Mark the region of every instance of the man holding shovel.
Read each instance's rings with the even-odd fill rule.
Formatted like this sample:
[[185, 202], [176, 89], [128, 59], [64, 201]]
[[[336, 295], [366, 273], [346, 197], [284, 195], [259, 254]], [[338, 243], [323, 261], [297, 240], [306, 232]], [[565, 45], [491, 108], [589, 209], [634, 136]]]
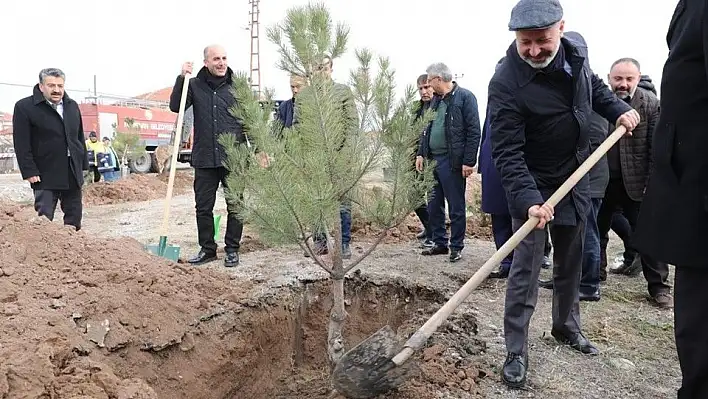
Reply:
[[545, 235], [544, 226], [552, 220], [550, 231], [555, 250], [553, 266], [553, 323], [551, 333], [556, 340], [584, 354], [597, 355], [598, 351], [581, 332], [578, 293], [583, 254], [584, 225], [590, 204], [588, 176], [584, 176], [570, 193], [554, 207], [543, 204], [589, 156], [589, 120], [593, 110], [608, 120], [625, 127], [630, 133], [639, 123], [639, 115], [627, 104], [619, 100], [590, 68], [586, 43], [578, 33], [564, 33], [563, 10], [558, 0], [520, 0], [512, 11], [508, 29], [515, 32], [516, 40], [509, 46], [506, 59], [496, 71], [489, 85], [492, 157], [499, 171], [507, 195], [514, 230], [519, 229], [529, 217], [538, 218], [538, 226], [515, 249], [508, 279], [504, 318], [505, 339], [508, 354], [502, 370], [502, 381], [510, 387], [519, 388], [525, 384], [528, 361], [528, 327], [537, 301], [538, 277], [544, 253]]
[[[226, 151], [219, 142], [219, 137], [224, 134], [234, 135], [239, 143], [248, 143], [242, 124], [230, 111], [236, 101], [231, 91], [233, 70], [227, 66], [227, 56], [223, 47], [215, 45], [204, 48], [204, 65], [189, 83], [185, 108], [193, 107], [194, 123], [194, 137], [191, 164], [194, 169], [194, 187], [199, 244], [201, 248], [197, 255], [188, 260], [189, 264], [200, 265], [216, 259], [217, 247], [214, 237], [214, 225], [213, 208], [215, 204], [217, 190], [220, 184], [226, 188], [228, 171], [224, 165], [226, 158]], [[239, 261], [238, 253], [243, 229], [243, 223], [236, 218], [232, 204], [227, 201], [228, 216], [225, 237], [225, 249], [226, 255], [224, 263], [225, 267], [235, 267]], [[192, 74], [192, 62], [185, 62], [170, 97], [170, 110], [178, 113], [185, 75]]]

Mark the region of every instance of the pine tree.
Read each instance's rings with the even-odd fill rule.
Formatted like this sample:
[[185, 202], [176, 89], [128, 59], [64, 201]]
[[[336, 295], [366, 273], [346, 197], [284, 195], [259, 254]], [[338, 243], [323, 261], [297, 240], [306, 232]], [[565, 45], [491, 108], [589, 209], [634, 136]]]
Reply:
[[[235, 202], [240, 218], [257, 230], [259, 237], [273, 245], [298, 244], [331, 277], [333, 301], [328, 328], [328, 354], [333, 366], [346, 351], [342, 329], [347, 316], [344, 298], [344, 277], [368, 256], [385, 237], [388, 230], [399, 225], [410, 212], [422, 203], [423, 194], [433, 185], [430, 171], [419, 175], [414, 169], [414, 159], [419, 133], [432, 118], [430, 110], [415, 120], [415, 88], [408, 86], [402, 99], [396, 100], [395, 73], [386, 57], [378, 57], [377, 74], [372, 71], [373, 53], [365, 48], [355, 52], [359, 66], [349, 74], [351, 88], [336, 83], [317, 70], [324, 55], [332, 62], [345, 53], [349, 29], [341, 23], [334, 28], [328, 9], [319, 3], [289, 9], [284, 20], [267, 31], [268, 38], [278, 47], [280, 58], [277, 66], [284, 71], [306, 77], [308, 84], [296, 97], [296, 124], [286, 129], [276, 120], [271, 120], [271, 104], [259, 102], [251, 91], [246, 74], [239, 72], [234, 76], [234, 91], [238, 104], [232, 111], [243, 123], [250, 145], [236, 145], [232, 136], [225, 136], [221, 141], [226, 146], [229, 190], [226, 200]], [[382, 228], [380, 235], [362, 254], [345, 263], [341, 251], [340, 205], [350, 201], [366, 219]], [[392, 179], [373, 191], [363, 186], [362, 177], [385, 167], [391, 169]], [[329, 256], [319, 256], [309, 241], [317, 228], [326, 233]]]

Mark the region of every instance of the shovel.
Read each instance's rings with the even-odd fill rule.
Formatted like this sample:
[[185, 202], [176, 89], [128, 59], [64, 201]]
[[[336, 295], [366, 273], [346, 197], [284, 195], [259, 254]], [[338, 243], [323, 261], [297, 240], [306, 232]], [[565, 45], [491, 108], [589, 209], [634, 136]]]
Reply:
[[[370, 398], [400, 386], [410, 376], [414, 366], [405, 363], [415, 351], [423, 347], [429, 338], [450, 315], [455, 311], [492, 271], [538, 224], [539, 219], [531, 216], [510, 238], [431, 318], [401, 346], [390, 326], [385, 326], [344, 354], [333, 370], [332, 381], [334, 388], [340, 393], [350, 398], [361, 399]], [[545, 203], [555, 207], [572, 189], [626, 132], [625, 127], [620, 126], [596, 149]]]
[[183, 127], [190, 74], [185, 74], [184, 79], [175, 133], [173, 140], [173, 147], [170, 161], [170, 170], [167, 190], [164, 207], [163, 220], [161, 229], [161, 233], [158, 244], [151, 244], [147, 245], [147, 250], [152, 254], [169, 259], [175, 262], [178, 261], [180, 253], [180, 245], [168, 244], [167, 239], [167, 234], [169, 230], [169, 224], [170, 204], [173, 192], [179, 148], [180, 140], [179, 138]]

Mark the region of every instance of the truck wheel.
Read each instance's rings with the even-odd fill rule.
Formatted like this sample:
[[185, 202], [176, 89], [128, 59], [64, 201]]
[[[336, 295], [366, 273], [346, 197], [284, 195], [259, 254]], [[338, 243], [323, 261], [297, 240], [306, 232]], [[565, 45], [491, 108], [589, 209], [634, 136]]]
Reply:
[[140, 174], [149, 173], [152, 167], [152, 155], [149, 153], [144, 153], [134, 157], [129, 160], [128, 165], [132, 173], [136, 173]]

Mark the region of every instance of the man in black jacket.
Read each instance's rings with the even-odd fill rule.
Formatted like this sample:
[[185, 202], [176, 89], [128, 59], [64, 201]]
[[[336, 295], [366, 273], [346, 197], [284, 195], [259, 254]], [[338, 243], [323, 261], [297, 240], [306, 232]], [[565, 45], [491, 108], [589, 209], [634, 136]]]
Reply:
[[22, 178], [29, 182], [34, 192], [35, 201], [34, 206], [39, 215], [53, 220], [58, 200], [64, 213], [64, 224], [74, 226], [78, 231], [81, 227], [82, 215], [82, 188], [84, 181], [84, 172], [89, 167], [81, 114], [77, 103], [66, 94], [64, 89], [65, 75], [61, 70], [54, 68], [46, 68], [39, 73], [39, 83], [33, 87], [33, 95], [16, 102], [13, 117], [13, 134], [14, 148]]
[[705, 33], [708, 28], [708, 6], [704, 0], [680, 0], [669, 24], [667, 39], [669, 50], [661, 81], [660, 115], [653, 141], [654, 162], [632, 241], [639, 252], [676, 266], [674, 286], [674, 308], [676, 345], [683, 378], [678, 394], [678, 399], [708, 398], [708, 341], [705, 334], [708, 329], [708, 259], [705, 254], [708, 240], [708, 137], [705, 130], [708, 125], [708, 48]]
[[[237, 103], [231, 91], [233, 70], [227, 66], [227, 56], [223, 47], [214, 45], [204, 48], [204, 67], [189, 81], [186, 108], [193, 107], [194, 123], [194, 133], [191, 163], [195, 173], [194, 186], [199, 244], [201, 248], [197, 255], [187, 261], [195, 266], [216, 259], [217, 247], [214, 237], [214, 228], [213, 209], [216, 199], [216, 194], [220, 184], [227, 190], [226, 151], [219, 142], [220, 135], [234, 135], [238, 143], [248, 143], [242, 124], [229, 110]], [[244, 225], [235, 215], [233, 205], [227, 200], [228, 215], [225, 236], [225, 249], [226, 255], [224, 263], [225, 267], [235, 267], [239, 261], [238, 253]], [[188, 62], [182, 66], [181, 74], [177, 78], [170, 99], [170, 110], [178, 113], [185, 74], [192, 74], [192, 63]]]
[[489, 106], [491, 110], [492, 154], [506, 191], [515, 231], [530, 217], [538, 218], [537, 229], [530, 233], [516, 248], [508, 279], [504, 318], [505, 337], [508, 354], [502, 370], [502, 381], [513, 388], [523, 387], [526, 379], [529, 323], [537, 301], [538, 279], [545, 241], [544, 226], [553, 219], [550, 229], [554, 246], [552, 336], [584, 354], [597, 354], [598, 350], [581, 333], [579, 309], [579, 286], [583, 255], [584, 226], [590, 206], [589, 186], [587, 174], [555, 208], [544, 203], [589, 155], [589, 120], [593, 111], [631, 131], [639, 122], [637, 113], [630, 106], [616, 98], [602, 80], [595, 75], [589, 65], [587, 45], [578, 33], [564, 33], [563, 10], [558, 0], [520, 0], [512, 10], [509, 28], [517, 37], [508, 49], [506, 59], [494, 74], [489, 86]]
[[[444, 63], [435, 63], [426, 69], [428, 81], [435, 93], [430, 106], [436, 113], [436, 117], [422, 134], [416, 164], [417, 170], [423, 171], [423, 159], [434, 159], [436, 163], [434, 174], [436, 181], [428, 203], [429, 220], [434, 246], [423, 251], [422, 255], [435, 255], [448, 254], [451, 262], [459, 261], [464, 244], [466, 225], [466, 205], [465, 201], [466, 179], [474, 170], [481, 137], [481, 131], [476, 97], [469, 90], [459, 87], [453, 79], [450, 69]], [[451, 233], [448, 246], [448, 238], [445, 226], [445, 200], [447, 200], [451, 226]]]

